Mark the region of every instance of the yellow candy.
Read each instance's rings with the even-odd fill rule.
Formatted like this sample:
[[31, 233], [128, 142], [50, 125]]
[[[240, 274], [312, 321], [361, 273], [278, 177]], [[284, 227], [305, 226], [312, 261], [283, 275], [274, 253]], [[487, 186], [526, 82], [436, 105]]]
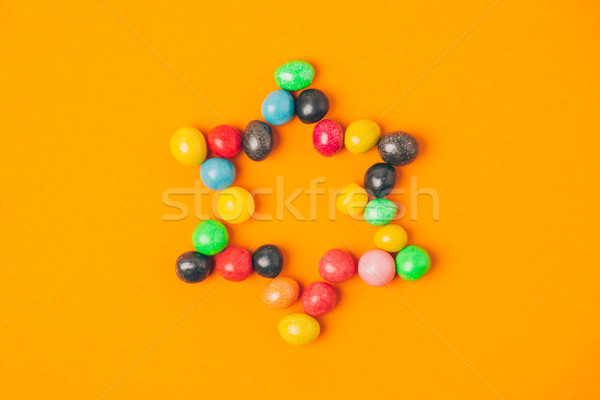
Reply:
[[358, 120], [351, 123], [347, 128], [345, 132], [345, 146], [351, 153], [364, 153], [368, 151], [376, 145], [380, 136], [380, 127], [374, 122], [370, 120]]
[[397, 225], [386, 225], [376, 231], [374, 238], [375, 245], [379, 248], [389, 252], [397, 252], [406, 246], [407, 242], [407, 234], [405, 230], [401, 227]]
[[255, 210], [255, 204], [252, 195], [246, 190], [240, 187], [230, 187], [219, 193], [217, 205], [217, 210], [220, 218], [230, 223], [235, 224], [243, 222], [249, 219], [253, 214]]
[[312, 342], [319, 336], [320, 328], [318, 321], [311, 316], [303, 313], [296, 313], [287, 316], [280, 320], [278, 328], [280, 335], [286, 343], [293, 345], [304, 345]]
[[368, 194], [362, 187], [355, 183], [348, 184], [339, 195], [336, 200], [336, 205], [339, 211], [352, 217], [359, 215], [362, 213], [368, 202]]
[[199, 165], [206, 159], [207, 149], [206, 140], [200, 131], [195, 128], [187, 126], [185, 126], [178, 129], [171, 138], [170, 145], [171, 151], [176, 160], [185, 165], [192, 166]]

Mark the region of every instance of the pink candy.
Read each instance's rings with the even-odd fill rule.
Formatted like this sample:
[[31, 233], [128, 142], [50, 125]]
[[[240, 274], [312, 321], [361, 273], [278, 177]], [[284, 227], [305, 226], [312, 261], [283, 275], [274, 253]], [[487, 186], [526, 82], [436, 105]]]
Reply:
[[359, 261], [358, 270], [359, 275], [368, 285], [379, 287], [384, 286], [391, 282], [395, 275], [395, 263], [393, 257], [388, 253], [382, 250], [377, 249], [366, 252], [362, 255]]
[[313, 145], [316, 151], [322, 155], [328, 157], [335, 155], [343, 146], [343, 142], [344, 136], [343, 131], [339, 124], [329, 119], [324, 119], [315, 125], [313, 132]]

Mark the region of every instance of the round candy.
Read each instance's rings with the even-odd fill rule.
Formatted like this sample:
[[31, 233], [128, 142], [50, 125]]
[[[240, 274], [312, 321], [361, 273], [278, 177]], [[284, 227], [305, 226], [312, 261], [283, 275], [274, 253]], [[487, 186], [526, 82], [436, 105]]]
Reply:
[[290, 61], [280, 66], [275, 72], [275, 80], [278, 86], [282, 89], [293, 91], [304, 89], [310, 85], [314, 78], [315, 71], [310, 63], [303, 61], [296, 60], [294, 61]]
[[326, 115], [329, 110], [330, 103], [326, 95], [321, 91], [317, 89], [307, 89], [302, 91], [296, 100], [295, 105], [296, 114], [302, 123], [309, 124], [318, 122]]
[[255, 250], [252, 257], [252, 261], [253, 269], [261, 276], [268, 278], [276, 278], [281, 272], [283, 264], [283, 255], [280, 249], [276, 245], [267, 244], [269, 245], [264, 245]]
[[200, 165], [205, 160], [207, 152], [206, 142], [200, 131], [195, 128], [187, 126], [185, 126], [178, 129], [171, 138], [170, 143], [170, 150], [177, 161], [185, 165], [190, 166]]
[[393, 257], [388, 253], [382, 250], [377, 249], [366, 252], [362, 255], [359, 261], [358, 270], [359, 275], [368, 285], [379, 287], [387, 285], [394, 278], [395, 272], [395, 266]]
[[398, 225], [388, 225], [383, 227], [379, 228], [375, 234], [374, 239], [375, 245], [379, 248], [389, 252], [397, 252], [406, 246], [407, 242], [407, 234], [405, 230]]
[[419, 144], [413, 136], [404, 132], [394, 132], [382, 136], [378, 143], [378, 152], [383, 161], [394, 166], [401, 166], [409, 164], [415, 159], [419, 152]]
[[365, 189], [369, 195], [380, 198], [386, 196], [392, 192], [396, 182], [396, 172], [394, 167], [385, 163], [378, 163], [371, 166], [366, 172], [364, 176], [364, 185]]
[[379, 226], [387, 225], [390, 221], [391, 222], [397, 213], [398, 209], [396, 204], [389, 200], [385, 199], [375, 198], [368, 203], [365, 209], [364, 215], [367, 222], [372, 225]]
[[348, 280], [356, 274], [356, 263], [349, 253], [340, 249], [333, 249], [326, 252], [321, 258], [318, 265], [318, 269], [321, 277], [330, 282], [336, 283]]
[[318, 316], [323, 315], [331, 311], [335, 306], [337, 299], [336, 291], [331, 284], [324, 282], [312, 282], [304, 291], [301, 299], [304, 311], [308, 314], [314, 316]]
[[398, 274], [401, 278], [410, 281], [418, 280], [429, 271], [431, 265], [431, 261], [427, 251], [417, 246], [411, 245], [401, 250], [396, 257], [396, 266]]
[[264, 120], [269, 123], [276, 126], [285, 124], [293, 118], [294, 114], [294, 101], [290, 93], [284, 90], [277, 90], [270, 93], [265, 99], [262, 104], [261, 110]]
[[211, 158], [202, 163], [200, 170], [200, 176], [202, 181], [207, 188], [217, 191], [222, 190], [230, 186], [233, 182], [235, 178], [235, 168], [229, 160], [222, 158]]
[[246, 190], [240, 187], [229, 187], [218, 194], [217, 209], [220, 218], [230, 223], [235, 224], [243, 222], [249, 219], [253, 215], [255, 208], [254, 200], [251, 194]]
[[265, 305], [272, 309], [284, 309], [289, 307], [297, 301], [299, 296], [299, 285], [294, 279], [287, 277], [278, 277], [269, 281], [265, 286], [263, 290], [262, 299]]
[[343, 131], [339, 124], [329, 119], [325, 119], [316, 124], [313, 130], [313, 145], [316, 151], [323, 156], [330, 157], [340, 151], [343, 146], [343, 140], [344, 136]]
[[313, 342], [319, 336], [320, 328], [318, 321], [311, 316], [303, 313], [295, 313], [282, 318], [279, 324], [278, 328], [280, 335], [285, 342], [292, 345], [303, 345]]
[[183, 281], [189, 283], [194, 283], [202, 281], [207, 278], [211, 271], [213, 263], [212, 259], [208, 256], [195, 251], [191, 251], [183, 253], [179, 256], [176, 262], [176, 275]]
[[227, 248], [217, 256], [215, 269], [224, 279], [235, 282], [239, 282], [248, 278], [252, 271], [252, 262], [250, 253], [244, 248], [236, 246], [232, 246]]
[[242, 140], [242, 144], [244, 151], [249, 158], [254, 161], [260, 161], [266, 158], [270, 153], [273, 147], [273, 136], [272, 131], [268, 124], [257, 120], [252, 120], [246, 127], [243, 133]]
[[219, 125], [211, 130], [208, 135], [208, 144], [211, 151], [219, 157], [227, 158], [231, 158], [237, 155], [241, 149], [241, 135], [237, 129], [228, 125]]
[[352, 122], [347, 128], [345, 134], [345, 145], [348, 150], [353, 153], [365, 153], [376, 145], [380, 135], [380, 127], [373, 121], [364, 119]]
[[214, 220], [207, 220], [199, 223], [196, 227], [193, 232], [192, 240], [194, 248], [199, 252], [206, 255], [213, 255], [219, 253], [226, 247], [228, 240], [228, 233], [225, 227], [221, 222]]
[[366, 191], [356, 183], [352, 183], [343, 188], [342, 192], [337, 196], [336, 205], [339, 211], [352, 217], [359, 215], [363, 212], [368, 202], [368, 195]]

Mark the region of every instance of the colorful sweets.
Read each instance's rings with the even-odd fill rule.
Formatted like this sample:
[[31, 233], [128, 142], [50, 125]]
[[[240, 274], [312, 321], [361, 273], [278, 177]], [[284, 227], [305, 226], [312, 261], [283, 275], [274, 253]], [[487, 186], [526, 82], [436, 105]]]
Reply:
[[172, 136], [170, 142], [170, 150], [176, 160], [184, 165], [191, 166], [200, 165], [205, 160], [207, 152], [206, 142], [201, 132], [195, 128], [187, 126], [185, 126], [178, 129]]
[[317, 320], [311, 316], [303, 313], [295, 313], [282, 318], [279, 324], [278, 328], [280, 335], [285, 342], [292, 345], [304, 345], [313, 342], [319, 336], [320, 330], [320, 326]]
[[331, 284], [324, 282], [313, 282], [303, 292], [301, 300], [305, 313], [314, 316], [321, 316], [331, 311], [334, 307], [337, 301], [336, 291]]
[[261, 112], [263, 117], [267, 123], [278, 126], [286, 123], [292, 119], [294, 115], [294, 101], [290, 93], [284, 90], [277, 90], [270, 93], [264, 100], [261, 108]]
[[339, 124], [329, 119], [323, 119], [314, 126], [312, 139], [313, 141], [313, 146], [318, 153], [326, 157], [330, 157], [334, 155], [342, 149], [344, 136], [343, 131]]
[[389, 224], [378, 229], [374, 236], [375, 245], [379, 248], [389, 252], [397, 252], [406, 246], [407, 242], [407, 234], [405, 230], [398, 225], [393, 225]]
[[261, 121], [253, 120], [246, 127], [242, 136], [242, 144], [244, 151], [249, 158], [254, 161], [260, 161], [265, 159], [270, 153], [273, 147], [273, 136], [272, 131], [269, 125]]
[[340, 249], [333, 249], [326, 252], [321, 258], [318, 265], [319, 274], [326, 280], [333, 283], [343, 282], [353, 277], [356, 273], [357, 268], [354, 260], [348, 252]]
[[237, 129], [228, 125], [219, 125], [211, 130], [208, 135], [208, 144], [210, 149], [216, 156], [229, 159], [237, 155], [241, 149], [241, 135]]
[[199, 252], [206, 255], [213, 255], [219, 253], [227, 246], [228, 240], [228, 233], [225, 227], [221, 222], [211, 219], [199, 223], [193, 231], [192, 240], [194, 248]]
[[313, 81], [315, 73], [314, 69], [309, 62], [296, 60], [294, 61], [290, 61], [280, 66], [275, 72], [275, 80], [278, 86], [282, 89], [290, 91], [295, 91], [303, 89], [309, 86]]
[[252, 258], [253, 269], [261, 276], [268, 278], [275, 278], [281, 273], [283, 264], [283, 255], [280, 249], [276, 245], [268, 244], [260, 247], [254, 251]]
[[380, 127], [373, 121], [364, 119], [352, 122], [347, 128], [345, 134], [345, 145], [348, 150], [353, 153], [365, 153], [375, 146], [380, 136]]
[[368, 202], [368, 194], [362, 187], [355, 183], [351, 183], [344, 187], [340, 194], [339, 193], [336, 199], [336, 206], [339, 211], [351, 217], [359, 216], [364, 210]]
[[404, 132], [394, 132], [382, 136], [378, 143], [378, 152], [383, 161], [394, 166], [403, 166], [412, 162], [417, 156], [419, 152], [419, 144], [413, 136]]
[[235, 178], [235, 169], [229, 160], [222, 158], [211, 158], [203, 163], [200, 169], [200, 176], [202, 181], [207, 188], [217, 191], [222, 190], [230, 186], [233, 182]]
[[378, 197], [379, 198], [384, 197], [391, 193], [396, 183], [396, 172], [394, 167], [385, 163], [376, 163], [367, 170], [364, 176], [364, 187], [368, 194], [374, 197]]
[[215, 266], [216, 271], [225, 279], [234, 282], [239, 282], [248, 278], [252, 272], [252, 261], [250, 253], [244, 248], [236, 246], [232, 246], [227, 248], [217, 256]]
[[248, 220], [253, 214], [255, 210], [255, 204], [252, 195], [246, 190], [240, 187], [229, 187], [218, 194], [217, 205], [217, 210], [220, 218], [232, 224], [237, 224]]
[[358, 269], [358, 273], [362, 280], [369, 285], [377, 287], [381, 287], [387, 285], [394, 278], [396, 270], [393, 257], [388, 253], [382, 250], [376, 249], [367, 252], [362, 255], [359, 261]]
[[300, 290], [298, 284], [294, 279], [287, 277], [276, 277], [268, 282], [263, 289], [262, 299], [264, 304], [271, 309], [284, 309], [289, 307], [295, 303], [298, 299]]
[[326, 95], [321, 91], [317, 89], [307, 89], [302, 91], [296, 100], [295, 105], [295, 111], [300, 121], [306, 124], [310, 124], [318, 122], [326, 115], [329, 110], [330, 103]]
[[396, 257], [396, 266], [398, 274], [401, 278], [410, 281], [418, 280], [426, 274], [429, 270], [431, 265], [431, 261], [428, 252], [422, 248], [417, 246], [411, 245], [401, 250]]
[[179, 256], [176, 262], [176, 275], [183, 281], [189, 283], [194, 283], [203, 281], [210, 274], [213, 264], [212, 258], [208, 256], [195, 251], [188, 251]]
[[393, 220], [396, 215], [398, 211], [397, 205], [393, 202], [387, 199], [375, 198], [368, 203], [365, 209], [364, 214], [365, 219], [369, 224], [377, 226], [381, 226], [386, 225]]

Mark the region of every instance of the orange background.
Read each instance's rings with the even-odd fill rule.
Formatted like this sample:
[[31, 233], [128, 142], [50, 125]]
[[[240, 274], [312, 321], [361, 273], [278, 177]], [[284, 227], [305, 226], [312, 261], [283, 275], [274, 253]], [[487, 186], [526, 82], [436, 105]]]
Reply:
[[[0, 399], [325, 398], [588, 399], [600, 397], [598, 318], [600, 268], [593, 250], [597, 247], [600, 101], [598, 34], [600, 5], [592, 1], [501, 1], [490, 11], [494, 1], [370, 1], [338, 6], [320, 1], [258, 2], [251, 6], [225, 1], [145, 2], [107, 0], [117, 16], [100, 1], [4, 1], [0, 6], [0, 32], [3, 60], [0, 64], [1, 232], [0, 275]], [[333, 312], [319, 319], [324, 330], [317, 342], [305, 347], [289, 347], [277, 336], [278, 319], [302, 308], [274, 312], [261, 305], [260, 295], [265, 279], [255, 275], [241, 284], [222, 281], [216, 273], [200, 284], [186, 285], [174, 276], [174, 261], [180, 253], [191, 250], [191, 234], [196, 223], [192, 196], [173, 196], [191, 208], [183, 221], [162, 221], [176, 211], [162, 204], [162, 193], [169, 188], [193, 188], [199, 171], [176, 163], [169, 151], [169, 137], [181, 125], [193, 124], [205, 133], [223, 120], [242, 129], [249, 120], [259, 118], [262, 99], [275, 88], [274, 68], [291, 58], [311, 61], [318, 71], [313, 85], [329, 94], [332, 106], [329, 116], [345, 125], [358, 118], [380, 119], [383, 132], [403, 129], [418, 136], [424, 150], [415, 163], [401, 169], [399, 186], [408, 190], [411, 175], [418, 178], [418, 188], [434, 188], [440, 196], [440, 221], [432, 220], [431, 198], [420, 196], [417, 220], [402, 219], [411, 243], [428, 248], [435, 263], [429, 274], [417, 283], [394, 279], [389, 289], [368, 287], [359, 278], [337, 285], [341, 302]], [[372, 248], [375, 227], [341, 216], [334, 223], [327, 220], [327, 196], [320, 197], [316, 221], [296, 221], [286, 211], [284, 221], [251, 221], [231, 228], [231, 243], [249, 247], [271, 242], [280, 244], [286, 255], [285, 275], [297, 278], [303, 286], [319, 278], [316, 263], [326, 249], [348, 245], [360, 254]], [[325, 190], [361, 181], [364, 171], [379, 159], [376, 152], [325, 159], [312, 150], [311, 127], [296, 120], [276, 129], [277, 148], [265, 162], [253, 163], [243, 154], [235, 159], [240, 187], [275, 187], [276, 176], [284, 176], [286, 194], [320, 176], [326, 176]], [[257, 212], [274, 212], [275, 198], [257, 198]], [[308, 196], [301, 196], [293, 205], [308, 215]], [[396, 197], [409, 208], [409, 193]]]

